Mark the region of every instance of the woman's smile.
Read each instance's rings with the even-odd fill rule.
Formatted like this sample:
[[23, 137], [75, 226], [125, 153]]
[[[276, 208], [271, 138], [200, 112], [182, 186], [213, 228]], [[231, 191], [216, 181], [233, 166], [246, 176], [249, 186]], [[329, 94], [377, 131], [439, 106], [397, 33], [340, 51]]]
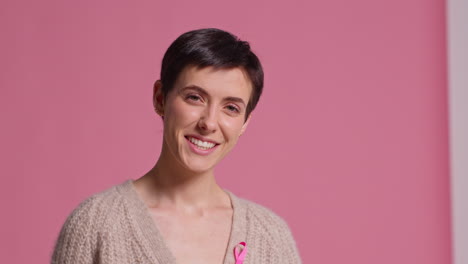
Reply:
[[197, 154], [204, 155], [208, 155], [212, 153], [220, 144], [215, 142], [211, 140], [202, 139], [199, 137], [190, 135], [185, 137], [187, 140], [189, 147]]

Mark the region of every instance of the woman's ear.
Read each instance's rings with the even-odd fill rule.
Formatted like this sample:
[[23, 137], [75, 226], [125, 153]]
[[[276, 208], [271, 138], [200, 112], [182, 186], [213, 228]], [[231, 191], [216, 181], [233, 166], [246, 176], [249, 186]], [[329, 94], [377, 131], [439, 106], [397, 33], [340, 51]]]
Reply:
[[240, 136], [244, 133], [247, 128], [249, 121], [251, 120], [252, 114], [250, 113], [247, 119], [244, 123], [241, 129], [240, 135], [238, 136]]
[[153, 88], [153, 105], [155, 110], [158, 115], [163, 116], [164, 116], [164, 98], [162, 88], [162, 82], [159, 80], [157, 80], [154, 85]]

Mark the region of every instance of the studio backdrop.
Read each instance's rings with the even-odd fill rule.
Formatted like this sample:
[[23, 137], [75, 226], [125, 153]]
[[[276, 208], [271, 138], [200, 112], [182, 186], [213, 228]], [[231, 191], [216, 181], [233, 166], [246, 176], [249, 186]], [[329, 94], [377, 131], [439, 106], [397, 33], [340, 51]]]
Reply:
[[86, 197], [129, 179], [139, 178], [154, 165], [161, 147], [163, 124], [152, 108], [152, 85], [159, 77], [160, 63], [165, 50], [176, 37], [189, 30], [214, 26], [229, 31], [248, 41], [264, 65], [265, 75], [264, 93], [247, 130], [230, 156], [223, 160], [216, 172], [217, 180], [223, 188], [268, 207], [288, 221], [304, 263], [348, 264], [446, 264], [451, 262], [451, 236], [447, 73], [446, 4], [444, 0], [266, 1], [108, 1], [59, 1], [5, 0], [0, 7], [1, 54], [0, 87], [0, 144], [2, 165], [0, 259], [1, 263], [48, 263], [61, 225], [73, 209]]

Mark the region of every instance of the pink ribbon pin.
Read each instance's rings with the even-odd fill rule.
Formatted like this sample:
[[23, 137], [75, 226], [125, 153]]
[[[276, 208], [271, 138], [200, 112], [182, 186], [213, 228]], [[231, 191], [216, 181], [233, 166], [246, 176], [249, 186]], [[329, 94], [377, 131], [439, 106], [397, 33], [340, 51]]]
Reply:
[[[235, 264], [243, 264], [244, 259], [246, 254], [247, 254], [247, 247], [245, 242], [240, 242], [239, 244], [234, 247], [234, 251], [235, 261], [236, 261]], [[243, 249], [239, 252], [238, 253], [238, 248], [236, 248], [240, 245], [244, 246], [243, 247]]]

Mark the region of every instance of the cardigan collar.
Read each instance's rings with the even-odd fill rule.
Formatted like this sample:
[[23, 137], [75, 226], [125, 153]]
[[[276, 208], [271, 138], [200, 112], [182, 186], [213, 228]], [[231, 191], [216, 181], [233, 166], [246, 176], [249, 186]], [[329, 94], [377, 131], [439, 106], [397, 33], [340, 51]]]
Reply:
[[[149, 212], [148, 208], [137, 192], [133, 184], [133, 180], [130, 179], [118, 186], [119, 192], [124, 196], [127, 203], [128, 217], [135, 230], [136, 236], [145, 242], [141, 244], [143, 250], [154, 263], [176, 264], [176, 259], [169, 249]], [[230, 191], [223, 190], [229, 195], [233, 212], [232, 224], [228, 243], [224, 258], [223, 264], [234, 264], [235, 261], [233, 253], [234, 247], [241, 242], [246, 241], [247, 229], [246, 206], [241, 200]]]

